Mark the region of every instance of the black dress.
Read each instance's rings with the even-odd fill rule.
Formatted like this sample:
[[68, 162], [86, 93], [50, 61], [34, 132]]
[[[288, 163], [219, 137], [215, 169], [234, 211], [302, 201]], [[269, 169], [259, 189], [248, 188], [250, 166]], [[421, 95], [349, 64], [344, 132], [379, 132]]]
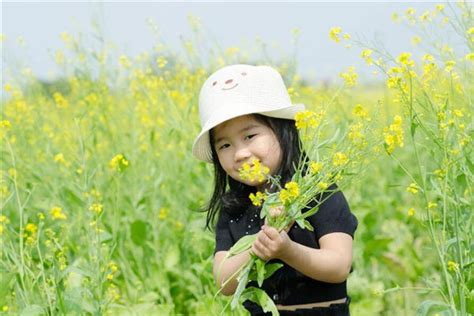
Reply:
[[[337, 284], [318, 281], [306, 276], [279, 260], [275, 259], [270, 261], [285, 264], [269, 278], [264, 281], [262, 288], [273, 300], [275, 304], [290, 305], [307, 304], [335, 300], [347, 297], [346, 281]], [[292, 226], [288, 233], [289, 237], [294, 241], [306, 246], [319, 249], [319, 239], [324, 235], [335, 232], [341, 232], [346, 233], [353, 237], [358, 224], [357, 218], [351, 212], [348, 204], [342, 192], [338, 191], [330, 195], [326, 200], [324, 195], [321, 200], [324, 201], [320, 206], [318, 211], [307, 219], [314, 228], [313, 232], [306, 229], [302, 229], [296, 224]], [[249, 207], [237, 215], [228, 214], [225, 209], [220, 212], [216, 227], [216, 243], [215, 252], [229, 250], [235, 242], [245, 235], [258, 233], [263, 222], [259, 217], [260, 208]], [[335, 304], [330, 307], [299, 310], [292, 312], [280, 311], [280, 315], [349, 315], [349, 307], [350, 297], [345, 304]], [[253, 315], [266, 315], [258, 305], [247, 300], [243, 305]], [[311, 209], [315, 202], [311, 202], [306, 209]], [[258, 285], [249, 282], [249, 287]]]

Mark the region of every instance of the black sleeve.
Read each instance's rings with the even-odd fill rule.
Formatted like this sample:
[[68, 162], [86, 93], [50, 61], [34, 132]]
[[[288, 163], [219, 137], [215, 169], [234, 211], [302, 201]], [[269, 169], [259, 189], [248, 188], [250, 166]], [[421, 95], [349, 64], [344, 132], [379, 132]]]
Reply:
[[216, 225], [215, 234], [216, 243], [215, 247], [214, 254], [219, 251], [227, 251], [232, 247], [234, 243], [230, 230], [229, 224], [231, 219], [227, 212], [221, 209], [218, 216], [218, 220]]
[[[341, 191], [338, 191], [331, 194], [328, 198], [323, 199], [318, 211], [314, 214], [308, 217], [307, 219], [313, 227], [317, 240], [318, 240], [323, 236], [329, 233], [338, 232], [348, 233], [354, 239], [354, 233], [358, 224], [358, 220], [351, 212], [346, 199]], [[315, 205], [315, 202], [309, 204]]]

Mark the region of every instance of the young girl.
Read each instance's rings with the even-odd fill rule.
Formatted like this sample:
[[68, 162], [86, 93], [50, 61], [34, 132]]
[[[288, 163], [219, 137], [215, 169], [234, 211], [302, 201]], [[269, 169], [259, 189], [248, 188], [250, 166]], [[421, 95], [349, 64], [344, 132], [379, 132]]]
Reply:
[[[291, 180], [296, 165], [304, 152], [300, 151], [300, 142], [294, 119], [295, 114], [305, 109], [303, 104], [292, 105], [287, 90], [279, 73], [269, 66], [233, 65], [222, 68], [209, 77], [200, 91], [199, 109], [202, 128], [193, 145], [193, 154], [199, 159], [214, 164], [215, 185], [213, 194], [207, 208], [207, 228], [213, 227], [215, 222], [216, 243], [214, 261], [214, 275], [221, 292], [226, 295], [233, 295], [238, 283], [233, 274], [250, 259], [250, 251], [265, 261], [280, 262], [285, 264], [269, 278], [265, 280], [262, 287], [275, 303], [281, 315], [349, 315], [349, 299], [346, 289], [346, 280], [351, 269], [353, 236], [357, 226], [357, 220], [351, 212], [341, 191], [334, 193], [320, 205], [318, 212], [307, 218], [314, 228], [313, 232], [293, 225], [280, 233], [275, 229], [266, 225], [259, 217], [260, 209], [252, 205], [248, 195], [253, 192], [275, 191], [275, 187], [266, 182], [243, 180], [239, 175], [239, 170], [244, 163], [251, 164], [255, 158], [270, 169], [269, 174], [279, 176], [282, 185]], [[257, 238], [251, 249], [238, 255], [224, 259], [229, 249], [243, 236], [258, 233]], [[266, 315], [258, 304], [246, 301], [244, 305], [252, 315]]]

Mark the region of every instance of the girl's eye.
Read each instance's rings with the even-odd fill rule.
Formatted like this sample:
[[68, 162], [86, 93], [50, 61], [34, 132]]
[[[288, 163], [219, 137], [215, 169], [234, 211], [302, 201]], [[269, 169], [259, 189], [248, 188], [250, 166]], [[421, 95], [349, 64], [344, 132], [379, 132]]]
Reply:
[[257, 135], [258, 134], [253, 134], [246, 136], [246, 139], [250, 139]]
[[225, 144], [221, 145], [219, 148], [218, 146], [218, 150], [221, 150], [226, 148], [230, 145], [228, 144]]

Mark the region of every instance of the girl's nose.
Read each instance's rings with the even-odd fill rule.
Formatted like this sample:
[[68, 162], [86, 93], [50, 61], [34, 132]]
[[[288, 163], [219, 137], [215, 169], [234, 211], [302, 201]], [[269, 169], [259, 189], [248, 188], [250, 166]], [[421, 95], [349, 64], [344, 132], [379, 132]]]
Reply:
[[234, 160], [237, 162], [243, 161], [247, 161], [251, 156], [251, 152], [249, 151], [247, 147], [241, 147], [237, 149], [235, 153]]
[[228, 79], [230, 80], [225, 81], [225, 84], [229, 84], [233, 82], [233, 79]]

